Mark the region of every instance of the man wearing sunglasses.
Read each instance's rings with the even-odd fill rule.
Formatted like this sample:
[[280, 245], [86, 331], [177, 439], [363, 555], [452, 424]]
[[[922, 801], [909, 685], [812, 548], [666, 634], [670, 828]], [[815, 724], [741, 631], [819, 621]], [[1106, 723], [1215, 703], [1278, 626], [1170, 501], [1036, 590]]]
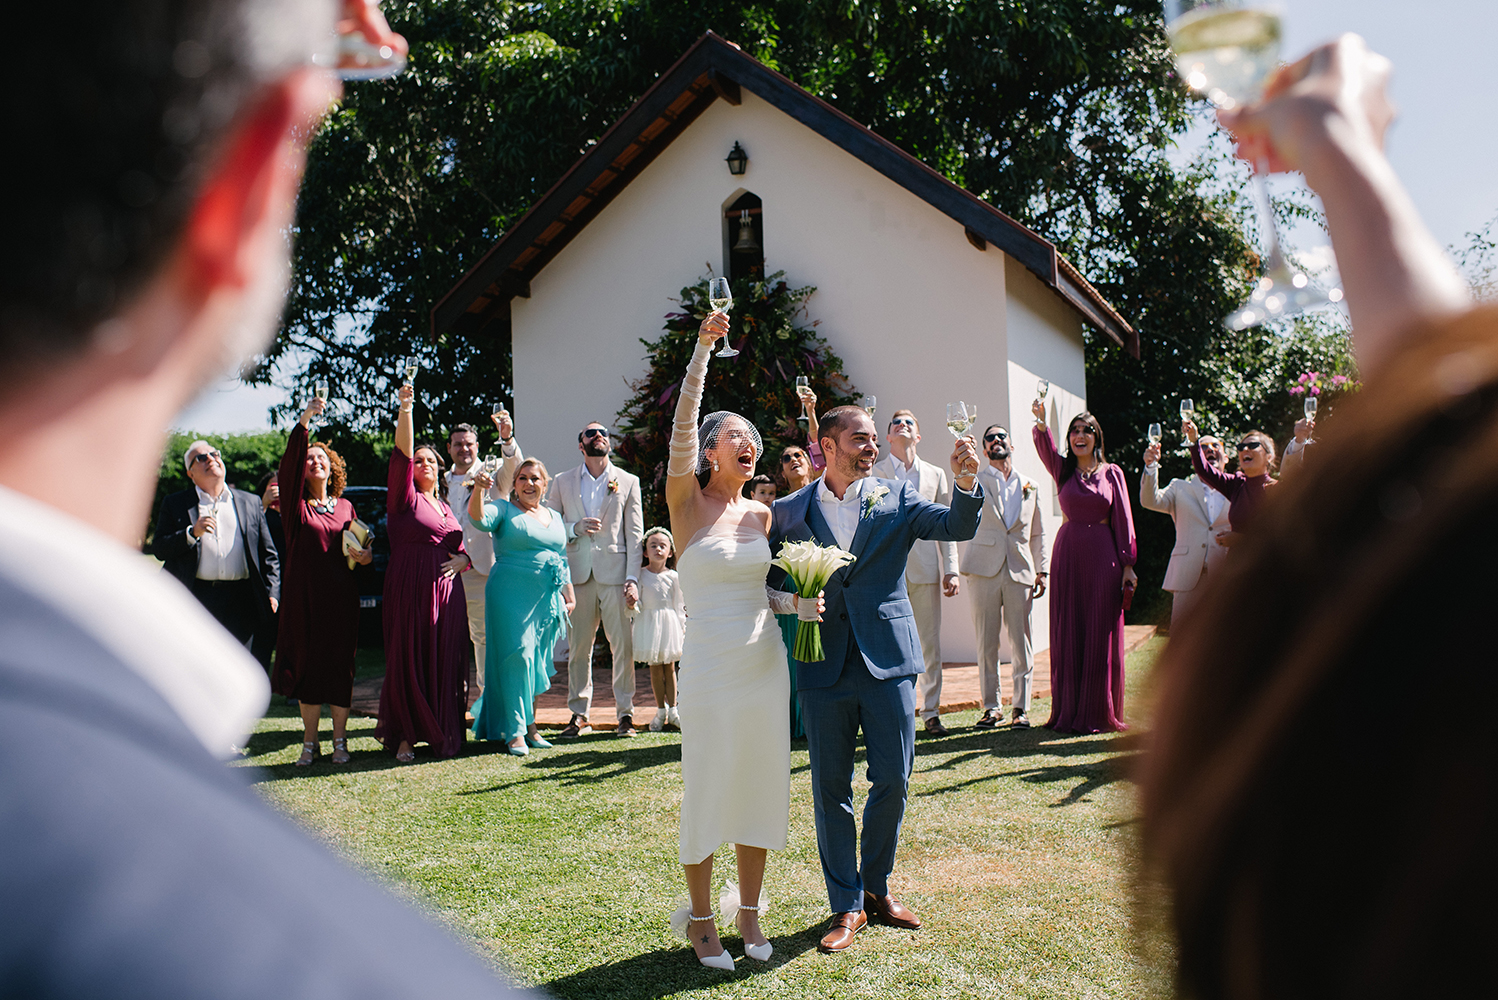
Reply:
[[578, 444], [584, 463], [555, 476], [545, 502], [563, 517], [567, 542], [566, 551], [576, 602], [571, 615], [568, 672], [570, 722], [558, 735], [566, 740], [593, 732], [589, 721], [593, 693], [592, 652], [600, 619], [612, 654], [617, 736], [633, 736], [636, 732], [632, 717], [635, 682], [631, 630], [626, 610], [638, 601], [638, 578], [643, 540], [643, 519], [640, 480], [610, 463], [611, 434], [603, 424], [593, 421], [579, 433]]
[[221, 452], [206, 441], [197, 440], [187, 448], [183, 461], [193, 487], [164, 497], [155, 527], [151, 552], [162, 561], [164, 570], [180, 581], [236, 640], [250, 649], [256, 634], [273, 633], [280, 590], [280, 559], [258, 496], [228, 487]]
[[[920, 712], [926, 731], [935, 736], [946, 736], [949, 732], [940, 720], [939, 705], [942, 686], [942, 658], [940, 644], [941, 616], [941, 596], [955, 597], [959, 590], [957, 546], [951, 541], [919, 540], [912, 545], [907, 561], [905, 580], [926, 668], [918, 683]], [[873, 477], [911, 483], [925, 500], [945, 506], [951, 505], [951, 488], [947, 470], [918, 458], [915, 448], [921, 439], [918, 422], [910, 410], [902, 409], [894, 412], [887, 429], [889, 453], [872, 468]]]
[[[1218, 572], [1228, 550], [1221, 540], [1232, 531], [1229, 519], [1229, 500], [1194, 474], [1187, 479], [1173, 478], [1163, 490], [1158, 486], [1160, 444], [1150, 444], [1144, 454], [1144, 468], [1140, 483], [1140, 501], [1145, 508], [1170, 515], [1174, 519], [1176, 538], [1161, 588], [1172, 593], [1171, 629], [1189, 614], [1190, 609], [1203, 592], [1209, 575]], [[1199, 439], [1205, 463], [1221, 472], [1226, 472], [1227, 456], [1221, 439], [1203, 434]]]
[[971, 612], [978, 646], [979, 685], [984, 711], [975, 724], [978, 728], [993, 729], [1003, 721], [999, 659], [1001, 624], [1007, 629], [1011, 647], [1011, 724], [1016, 728], [1028, 728], [1034, 665], [1032, 618], [1034, 600], [1046, 593], [1047, 551], [1038, 483], [1012, 468], [1013, 442], [1006, 427], [991, 424], [984, 432], [982, 446], [988, 462], [978, 473], [985, 500], [978, 530], [962, 556], [961, 573], [969, 579]]

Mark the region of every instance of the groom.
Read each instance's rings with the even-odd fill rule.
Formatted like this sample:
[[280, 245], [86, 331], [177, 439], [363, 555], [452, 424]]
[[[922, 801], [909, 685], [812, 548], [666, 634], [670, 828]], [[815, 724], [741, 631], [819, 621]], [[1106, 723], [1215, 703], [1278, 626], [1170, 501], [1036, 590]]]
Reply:
[[[857, 561], [837, 571], [826, 586], [822, 630], [825, 660], [796, 664], [798, 693], [809, 745], [818, 847], [834, 918], [818, 947], [823, 953], [845, 951], [872, 915], [898, 928], [919, 928], [919, 918], [890, 894], [886, 879], [892, 870], [914, 756], [915, 679], [924, 663], [904, 580], [909, 551], [916, 540], [961, 541], [974, 537], [984, 496], [976, 482], [977, 450], [971, 438], [958, 439], [950, 460], [956, 484], [950, 508], [923, 499], [912, 484], [869, 477], [877, 454], [875, 428], [866, 410], [843, 405], [822, 416], [818, 438], [827, 463], [823, 478], [773, 504], [772, 548], [788, 541], [812, 540], [851, 551]], [[856, 739], [862, 726], [871, 786], [864, 812], [861, 867], [857, 855], [852, 786]], [[772, 570], [771, 584], [778, 585], [784, 574]]]

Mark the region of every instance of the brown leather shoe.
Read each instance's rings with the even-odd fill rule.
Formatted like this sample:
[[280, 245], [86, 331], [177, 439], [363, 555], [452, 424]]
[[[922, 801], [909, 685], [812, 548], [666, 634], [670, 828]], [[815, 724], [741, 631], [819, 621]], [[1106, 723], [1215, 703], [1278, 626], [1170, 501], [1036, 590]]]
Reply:
[[911, 910], [891, 895], [878, 896], [865, 892], [865, 910], [873, 914], [873, 919], [877, 919], [888, 925], [905, 929], [917, 929], [922, 925], [919, 917]]
[[938, 715], [927, 718], [924, 722], [925, 731], [935, 737], [945, 737], [950, 735], [950, 730], [943, 724]]
[[867, 926], [868, 918], [863, 910], [834, 914], [828, 932], [822, 937], [817, 946], [821, 953], [837, 953], [845, 950], [851, 946], [857, 933]]
[[572, 739], [592, 733], [592, 729], [587, 718], [574, 712], [568, 725], [557, 734], [559, 739]]
[[630, 737], [635, 736], [638, 730], [634, 727], [632, 716], [628, 715], [624, 715], [619, 720], [616, 727], [616, 736], [625, 737]]

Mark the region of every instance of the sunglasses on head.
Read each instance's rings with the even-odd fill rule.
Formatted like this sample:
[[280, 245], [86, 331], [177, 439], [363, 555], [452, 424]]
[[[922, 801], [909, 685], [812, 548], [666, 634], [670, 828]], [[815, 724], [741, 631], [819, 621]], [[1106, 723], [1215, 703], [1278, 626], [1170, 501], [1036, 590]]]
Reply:
[[1006, 432], [992, 432], [984, 435], [983, 441], [1002, 440], [1007, 440], [1008, 436]]
[[1250, 451], [1257, 450], [1263, 447], [1262, 442], [1256, 440], [1242, 441], [1236, 446], [1238, 451]]
[[190, 461], [189, 465], [194, 465], [200, 463], [206, 464], [211, 459], [217, 459], [221, 457], [220, 453], [217, 449], [195, 454]]
[[589, 428], [584, 430], [583, 435], [587, 438], [606, 437], [610, 436], [608, 430], [600, 428]]

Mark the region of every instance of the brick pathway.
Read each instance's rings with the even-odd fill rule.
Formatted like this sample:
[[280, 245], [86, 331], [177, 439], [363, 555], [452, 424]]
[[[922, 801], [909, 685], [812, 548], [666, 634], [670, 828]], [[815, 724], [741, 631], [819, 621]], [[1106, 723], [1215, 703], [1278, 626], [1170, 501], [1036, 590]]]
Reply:
[[[976, 663], [946, 663], [943, 668], [942, 713], [979, 709], [981, 705]], [[539, 726], [560, 728], [568, 723], [566, 664], [559, 663], [551, 688], [537, 699], [536, 718]], [[614, 727], [616, 720], [611, 671], [607, 666], [594, 666], [594, 694], [589, 720], [596, 727]], [[643, 726], [653, 714], [656, 704], [651, 693], [648, 668], [636, 667], [635, 722]], [[377, 712], [381, 680], [374, 678], [355, 682], [353, 712], [374, 717]], [[1048, 649], [1036, 655], [1033, 695], [1043, 698], [1050, 696], [1050, 658]], [[1125, 626], [1125, 652], [1131, 653], [1155, 635], [1155, 626]], [[1009, 691], [1010, 664], [1003, 664], [1000, 669], [1004, 676], [1000, 690]]]

